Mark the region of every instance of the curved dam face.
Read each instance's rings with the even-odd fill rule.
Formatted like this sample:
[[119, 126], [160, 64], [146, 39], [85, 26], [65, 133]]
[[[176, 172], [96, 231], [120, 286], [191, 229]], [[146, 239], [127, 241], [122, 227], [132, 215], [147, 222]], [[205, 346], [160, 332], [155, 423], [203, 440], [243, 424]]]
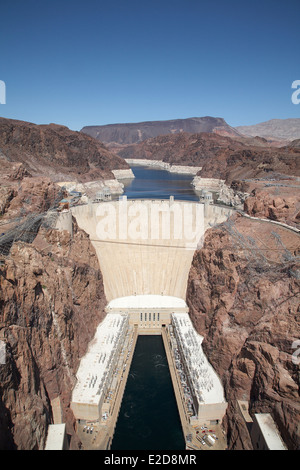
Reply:
[[97, 254], [103, 278], [106, 297], [108, 302], [121, 297], [141, 295], [150, 295], [171, 296], [185, 300], [188, 276], [195, 249], [201, 247], [202, 240], [206, 229], [227, 219], [233, 210], [213, 205], [187, 201], [175, 201], [172, 197], [168, 200], [128, 200], [124, 197], [117, 201], [105, 202], [74, 207], [72, 213], [81, 229], [85, 230], [89, 234]]

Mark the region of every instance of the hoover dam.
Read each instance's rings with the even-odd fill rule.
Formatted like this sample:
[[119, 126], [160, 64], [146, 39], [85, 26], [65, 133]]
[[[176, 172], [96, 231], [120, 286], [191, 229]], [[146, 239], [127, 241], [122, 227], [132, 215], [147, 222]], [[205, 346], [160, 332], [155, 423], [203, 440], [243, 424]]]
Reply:
[[[86, 429], [96, 429], [97, 449], [106, 449], [110, 448], [136, 342], [139, 335], [162, 335], [180, 415], [184, 436], [191, 436], [197, 426], [208, 424], [215, 425], [221, 422], [227, 408], [221, 383], [202, 350], [201, 343], [203, 338], [196, 332], [189, 317], [187, 304], [185, 300], [188, 277], [195, 249], [201, 246], [204, 234], [207, 229], [226, 220], [233, 213], [231, 209], [207, 203], [174, 200], [172, 196], [167, 200], [129, 200], [124, 196], [118, 201], [92, 203], [75, 207], [69, 212], [60, 214], [59, 227], [66, 230], [71, 227], [71, 217], [75, 217], [79, 227], [87, 232], [95, 248], [101, 269], [107, 302], [105, 318], [99, 326], [86, 354], [82, 359], [77, 374], [77, 382], [73, 391], [71, 407], [78, 423], [77, 432], [87, 448], [92, 448], [91, 439], [87, 439]], [[201, 445], [195, 440], [193, 448]]]
[[91, 204], [74, 207], [72, 213], [80, 227], [88, 233], [97, 253], [104, 280], [105, 293], [108, 302], [124, 297], [133, 296], [155, 295], [176, 297], [185, 300], [188, 274], [195, 249], [199, 247], [206, 229], [226, 220], [231, 213], [231, 209], [210, 204], [203, 204], [189, 201], [167, 200], [128, 200], [124, 197], [117, 201], [111, 201], [107, 203]]

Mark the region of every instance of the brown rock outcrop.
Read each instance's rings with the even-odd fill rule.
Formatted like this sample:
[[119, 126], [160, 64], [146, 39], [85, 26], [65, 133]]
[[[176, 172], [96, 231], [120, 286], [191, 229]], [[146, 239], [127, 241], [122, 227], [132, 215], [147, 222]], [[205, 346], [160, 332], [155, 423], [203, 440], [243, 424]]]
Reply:
[[259, 217], [268, 218], [276, 221], [285, 223], [299, 228], [300, 220], [300, 186], [296, 187], [291, 186], [279, 187], [274, 186], [263, 189], [255, 189], [247, 199], [244, 204], [244, 208], [245, 212], [252, 216]]
[[22, 217], [34, 213], [40, 213], [45, 212], [53, 206], [57, 204], [63, 193], [58, 185], [52, 182], [49, 178], [43, 177], [37, 178], [39, 177], [32, 178], [26, 177], [17, 185], [13, 184], [5, 188], [7, 193], [11, 195], [5, 206], [5, 210], [3, 212], [4, 216], [2, 220], [9, 220], [16, 217]]
[[115, 179], [110, 170], [129, 168], [126, 162], [111, 152], [99, 141], [83, 133], [72, 131], [66, 127], [54, 124], [44, 125], [37, 125], [32, 123], [8, 119], [0, 118], [0, 136], [1, 160], [6, 164], [16, 162], [22, 163], [25, 170], [33, 175], [50, 177], [54, 181], [71, 181], [75, 179], [81, 182], [104, 178], [109, 179]]
[[23, 178], [32, 176], [22, 163], [17, 164], [13, 165], [11, 174], [7, 175], [10, 180], [15, 180], [19, 181], [23, 180]]
[[11, 200], [15, 197], [17, 193], [16, 192], [13, 188], [9, 187], [0, 187], [0, 215], [2, 216], [7, 210], [10, 204]]
[[243, 148], [242, 144], [225, 136], [221, 136], [213, 133], [207, 133], [191, 134], [183, 132], [179, 134], [163, 135], [143, 141], [143, 142], [126, 147], [117, 153], [124, 158], [136, 158], [160, 160], [174, 165], [201, 166], [215, 158], [221, 152], [227, 151], [232, 152], [239, 148]]
[[283, 175], [287, 175], [300, 176], [300, 168], [299, 161], [300, 151], [293, 152], [288, 148], [259, 148], [252, 146], [247, 147], [243, 146], [243, 148], [225, 152], [218, 151], [215, 158], [206, 161], [201, 170], [201, 177], [208, 177], [225, 179], [227, 184], [231, 184], [233, 180], [243, 180], [251, 178], [275, 178], [279, 179]]
[[231, 220], [217, 228], [208, 230], [203, 248], [195, 253], [188, 281], [187, 300], [192, 320], [198, 332], [204, 336], [203, 347], [210, 361], [223, 381], [226, 397], [229, 404], [224, 422], [227, 429], [229, 449], [250, 449], [252, 445], [246, 426], [243, 422], [237, 408], [237, 400], [249, 400], [250, 413], [257, 412], [271, 412], [289, 449], [299, 448], [300, 438], [298, 425], [300, 414], [299, 383], [299, 367], [292, 361], [292, 343], [300, 337], [299, 312], [299, 294], [300, 290], [299, 259], [300, 244], [298, 235], [273, 225], [236, 216], [235, 220]]

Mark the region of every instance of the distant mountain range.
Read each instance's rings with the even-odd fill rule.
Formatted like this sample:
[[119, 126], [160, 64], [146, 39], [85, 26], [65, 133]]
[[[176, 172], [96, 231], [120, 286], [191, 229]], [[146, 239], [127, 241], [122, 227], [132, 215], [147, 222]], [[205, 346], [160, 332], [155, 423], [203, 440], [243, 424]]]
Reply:
[[253, 137], [257, 136], [262, 137], [267, 139], [271, 139], [286, 140], [291, 141], [296, 139], [300, 139], [300, 118], [291, 118], [287, 119], [274, 119], [253, 125], [247, 126], [239, 126], [235, 128], [238, 132], [244, 135]]
[[151, 121], [135, 123], [125, 123], [102, 125], [86, 126], [81, 129], [81, 132], [93, 137], [102, 142], [110, 147], [116, 147], [138, 143], [154, 137], [170, 134], [189, 133], [215, 133], [224, 136], [234, 138], [243, 136], [254, 137], [258, 136], [271, 141], [291, 141], [300, 138], [300, 118], [282, 119], [274, 119], [254, 125], [233, 127], [226, 123], [225, 119], [217, 117], [206, 116], [181, 119], [158, 121]]
[[134, 123], [112, 124], [100, 126], [87, 126], [82, 128], [81, 132], [89, 135], [106, 144], [128, 145], [143, 141], [150, 138], [156, 137], [160, 135], [173, 134], [177, 134], [183, 132], [191, 133], [212, 132], [222, 135], [232, 137], [241, 135], [235, 129], [227, 124], [223, 118], [218, 118], [207, 116], [205, 117], [197, 117], [184, 119], [180, 119], [160, 121], [153, 121]]

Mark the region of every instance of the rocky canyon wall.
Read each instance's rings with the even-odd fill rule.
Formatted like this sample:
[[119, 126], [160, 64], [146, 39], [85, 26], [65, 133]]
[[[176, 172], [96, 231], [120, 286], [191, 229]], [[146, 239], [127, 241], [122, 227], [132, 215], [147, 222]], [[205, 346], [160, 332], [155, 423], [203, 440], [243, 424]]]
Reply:
[[97, 326], [103, 317], [106, 303], [103, 287], [102, 277], [95, 252], [85, 232], [81, 231], [73, 220], [73, 239], [67, 231], [48, 230], [42, 227], [32, 244], [19, 242], [14, 244], [9, 255], [0, 267], [0, 339], [5, 343], [6, 357], [5, 364], [0, 365], [0, 449], [43, 449], [49, 424], [53, 421], [51, 402], [60, 396], [62, 412], [62, 419], [66, 424], [71, 448], [78, 448], [79, 443], [74, 431], [74, 417], [69, 407], [71, 394], [79, 361], [86, 351], [88, 343], [94, 335]]
[[252, 445], [247, 428], [238, 411], [237, 400], [248, 400], [250, 412], [271, 412], [289, 449], [298, 449], [300, 444], [299, 429], [300, 406], [299, 393], [299, 366], [293, 362], [293, 342], [300, 338], [299, 313], [300, 273], [299, 268], [299, 236], [276, 226], [244, 218], [238, 215], [216, 228], [207, 231], [203, 248], [195, 253], [189, 276], [187, 295], [187, 302], [192, 320], [198, 332], [204, 336], [203, 349], [222, 380], [229, 405], [224, 423], [228, 434], [229, 449], [251, 449]]

